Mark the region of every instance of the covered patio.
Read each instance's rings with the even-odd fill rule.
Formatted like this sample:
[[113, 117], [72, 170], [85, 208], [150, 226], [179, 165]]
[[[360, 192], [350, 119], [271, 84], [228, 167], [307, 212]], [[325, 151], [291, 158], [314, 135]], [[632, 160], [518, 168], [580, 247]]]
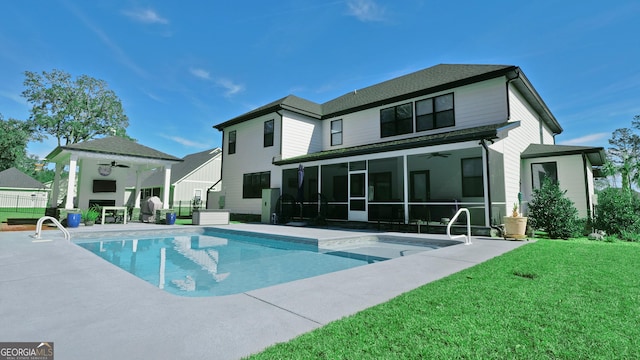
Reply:
[[[154, 169], [161, 168], [164, 174], [164, 185], [161, 197], [164, 209], [168, 209], [169, 204], [171, 169], [172, 165], [181, 162], [180, 158], [161, 152], [128, 139], [114, 136], [63, 146], [59, 146], [46, 156], [46, 162], [55, 163], [55, 177], [49, 207], [60, 207], [66, 209], [87, 209], [94, 205], [105, 206], [128, 207], [139, 210], [141, 201], [140, 190], [144, 173]], [[68, 168], [68, 178], [66, 184], [66, 189], [61, 188], [61, 175], [64, 168]], [[127, 195], [126, 187], [135, 181], [135, 189], [131, 197]], [[61, 193], [66, 195], [61, 204], [57, 203]]]

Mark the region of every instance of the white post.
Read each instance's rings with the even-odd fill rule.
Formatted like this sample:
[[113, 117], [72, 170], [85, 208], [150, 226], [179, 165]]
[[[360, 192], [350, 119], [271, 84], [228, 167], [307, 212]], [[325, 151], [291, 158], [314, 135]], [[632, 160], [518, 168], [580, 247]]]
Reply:
[[67, 188], [67, 194], [66, 198], [65, 209], [73, 209], [74, 207], [75, 188], [76, 176], [76, 171], [78, 156], [73, 154], [70, 158], [69, 167], [69, 174]]
[[57, 207], [60, 190], [60, 186], [61, 172], [63, 167], [59, 163], [55, 163], [55, 174], [54, 178], [53, 185], [49, 207]]
[[165, 172], [164, 180], [163, 195], [163, 209], [169, 209], [169, 197], [170, 189], [171, 169], [171, 165], [169, 164], [164, 166]]
[[489, 202], [489, 196], [490, 192], [488, 174], [489, 171], [487, 161], [488, 155], [487, 151], [489, 150], [482, 147], [482, 153], [483, 175], [484, 199], [484, 203], [485, 209], [484, 213], [485, 217], [485, 226], [491, 226], [491, 220], [489, 217], [490, 208], [491, 204]]
[[134, 196], [134, 207], [136, 208], [140, 208], [141, 200], [141, 173], [142, 171], [138, 168], [136, 171], [136, 183], [133, 196]]

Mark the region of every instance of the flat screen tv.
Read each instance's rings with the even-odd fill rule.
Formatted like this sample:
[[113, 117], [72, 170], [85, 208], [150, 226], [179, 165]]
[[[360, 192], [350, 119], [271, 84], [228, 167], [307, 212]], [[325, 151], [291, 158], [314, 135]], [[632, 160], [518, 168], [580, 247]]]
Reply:
[[116, 192], [116, 180], [93, 180], [93, 193], [112, 193]]

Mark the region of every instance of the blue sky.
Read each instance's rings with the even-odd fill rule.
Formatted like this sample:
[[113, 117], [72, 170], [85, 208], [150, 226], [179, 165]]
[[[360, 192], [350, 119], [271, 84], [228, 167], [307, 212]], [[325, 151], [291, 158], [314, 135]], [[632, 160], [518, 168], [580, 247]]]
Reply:
[[[25, 70], [38, 72], [59, 69], [76, 76], [84, 74], [106, 81], [121, 99], [130, 121], [128, 133], [142, 144], [179, 157], [221, 145], [221, 135], [212, 126], [287, 95], [292, 94], [320, 103], [360, 88], [441, 63], [508, 64], [520, 66], [565, 130], [556, 143], [606, 147], [614, 129], [631, 126], [632, 117], [640, 113], [640, 39], [637, 20], [640, 16], [640, 1], [507, 1], [349, 0], [327, 1], [308, 0], [258, 1], [171, 1], [53, 0], [49, 1], [4, 1], [0, 7], [0, 112], [6, 118], [27, 119], [30, 107], [22, 96]], [[29, 152], [43, 157], [55, 147], [55, 139], [29, 145]]]

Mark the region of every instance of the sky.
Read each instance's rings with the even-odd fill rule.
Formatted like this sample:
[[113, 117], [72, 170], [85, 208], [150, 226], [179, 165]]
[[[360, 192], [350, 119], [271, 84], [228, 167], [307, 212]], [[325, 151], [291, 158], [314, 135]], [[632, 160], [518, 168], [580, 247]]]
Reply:
[[[3, 1], [0, 5], [0, 113], [4, 118], [29, 119], [30, 104], [23, 98], [25, 71], [40, 72], [60, 69], [76, 77], [84, 74], [105, 81], [120, 99], [130, 122], [127, 133], [141, 144], [178, 157], [221, 146], [221, 135], [213, 126], [290, 94], [320, 103], [371, 85], [439, 64], [503, 64], [520, 66], [565, 131], [556, 137], [557, 144], [608, 147], [608, 140], [617, 128], [631, 127], [632, 116], [640, 114], [640, 31], [637, 20], [640, 16], [640, 1], [550, 1], [362, 0], [200, 1], [94, 0]], [[51, 137], [43, 142], [29, 144], [28, 152], [42, 158], [55, 148], [56, 140]]]

